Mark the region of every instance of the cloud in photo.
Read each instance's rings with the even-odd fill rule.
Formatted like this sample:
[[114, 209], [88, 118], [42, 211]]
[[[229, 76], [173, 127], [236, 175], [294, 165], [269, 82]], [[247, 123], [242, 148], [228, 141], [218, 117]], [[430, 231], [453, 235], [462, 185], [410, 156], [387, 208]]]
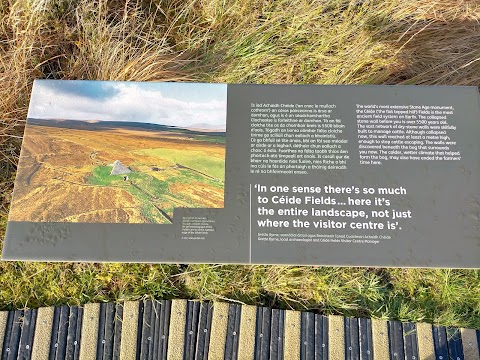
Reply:
[[36, 80], [33, 87], [28, 116], [29, 118], [52, 119], [115, 121], [129, 121], [160, 124], [182, 127], [189, 127], [196, 124], [205, 124], [217, 127], [225, 127], [226, 119], [226, 112], [227, 88], [226, 84], [213, 84], [181, 83], [92, 81]]

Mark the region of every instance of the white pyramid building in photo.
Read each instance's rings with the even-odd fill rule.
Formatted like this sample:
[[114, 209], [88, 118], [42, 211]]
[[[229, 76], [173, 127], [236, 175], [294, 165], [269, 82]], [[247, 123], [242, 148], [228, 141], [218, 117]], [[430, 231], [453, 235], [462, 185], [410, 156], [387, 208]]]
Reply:
[[110, 166], [113, 166], [112, 170], [110, 174], [111, 175], [120, 175], [127, 174], [132, 172], [129, 168], [122, 164], [119, 160], [115, 160]]

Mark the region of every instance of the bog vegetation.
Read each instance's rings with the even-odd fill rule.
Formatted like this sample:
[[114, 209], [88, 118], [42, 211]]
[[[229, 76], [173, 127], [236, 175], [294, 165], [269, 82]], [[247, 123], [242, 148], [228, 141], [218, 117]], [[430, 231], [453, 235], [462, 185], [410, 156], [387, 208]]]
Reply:
[[[8, 219], [15, 221], [133, 223], [171, 223], [174, 208], [186, 207], [191, 208], [221, 208], [224, 204], [225, 133], [211, 132], [207, 133], [183, 129], [169, 129], [132, 128], [130, 123], [115, 126], [92, 124], [86, 125], [81, 121], [46, 120], [30, 119], [23, 144], [23, 155], [16, 174], [16, 187]], [[218, 141], [203, 141], [207, 137]]]
[[[480, 85], [480, 5], [478, 0], [330, 0], [322, 1], [288, 0], [269, 1], [197, 0], [180, 1], [32, 0], [0, 0], [0, 38], [1, 198], [1, 229], [3, 236], [32, 82], [34, 78], [71, 79], [197, 81], [239, 83], [424, 84]], [[450, 270], [261, 266], [112, 264], [61, 264], [11, 262], [0, 264], [0, 309], [68, 303], [75, 304], [93, 301], [181, 297], [235, 301], [299, 309], [311, 308], [326, 313], [391, 318], [480, 328], [480, 272], [471, 270]]]

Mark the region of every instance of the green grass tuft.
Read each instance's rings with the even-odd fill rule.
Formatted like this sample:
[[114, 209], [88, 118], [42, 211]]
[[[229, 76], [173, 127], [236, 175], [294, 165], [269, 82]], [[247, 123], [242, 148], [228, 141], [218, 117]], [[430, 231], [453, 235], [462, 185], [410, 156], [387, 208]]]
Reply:
[[134, 154], [148, 155], [158, 157], [172, 162], [172, 164], [179, 164], [190, 168], [215, 178], [224, 181], [225, 175], [225, 160], [222, 158], [216, 158], [209, 156], [208, 152], [204, 151], [195, 151], [190, 149], [182, 150], [169, 149], [167, 150], [161, 148], [157, 149], [150, 149], [133, 151]]
[[[92, 170], [92, 175], [87, 178], [87, 182], [93, 185], [106, 186], [121, 188], [128, 192], [142, 204], [141, 211], [142, 215], [151, 223], [168, 223], [168, 220], [163, 217], [153, 203], [153, 199], [162, 198], [163, 195], [168, 193], [168, 183], [161, 181], [146, 174], [136, 172], [128, 173], [128, 181], [123, 181], [123, 175], [110, 175], [112, 168], [111, 166], [98, 166]], [[173, 208], [167, 210], [173, 213]]]

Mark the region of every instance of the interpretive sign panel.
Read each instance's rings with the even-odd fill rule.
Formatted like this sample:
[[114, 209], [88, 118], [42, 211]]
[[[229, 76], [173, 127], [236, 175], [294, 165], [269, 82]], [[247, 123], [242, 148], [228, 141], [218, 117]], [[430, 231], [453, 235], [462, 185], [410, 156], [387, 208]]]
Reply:
[[39, 80], [34, 84], [2, 257], [7, 260], [238, 263], [478, 268], [480, 263], [480, 107], [478, 91], [475, 87], [270, 85], [239, 85], [184, 83], [155, 83]]

